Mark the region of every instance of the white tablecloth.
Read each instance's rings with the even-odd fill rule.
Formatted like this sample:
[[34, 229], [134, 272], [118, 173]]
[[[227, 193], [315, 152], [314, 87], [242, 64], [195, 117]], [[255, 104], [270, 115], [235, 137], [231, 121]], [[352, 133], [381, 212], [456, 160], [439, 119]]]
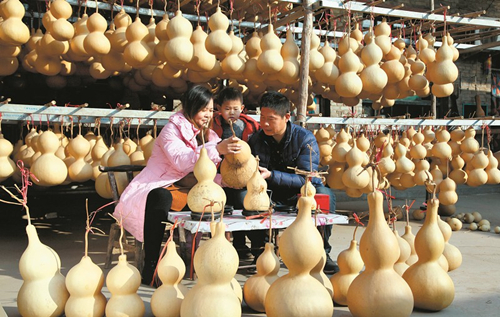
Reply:
[[[241, 214], [242, 210], [234, 210], [232, 215], [224, 215], [223, 220], [226, 225], [226, 231], [243, 231], [254, 230], [269, 229], [269, 218], [267, 218], [262, 222], [263, 218], [247, 219]], [[210, 221], [196, 221], [191, 219], [190, 212], [169, 212], [168, 216], [168, 220], [173, 223], [177, 220], [179, 226], [192, 233], [201, 232], [210, 232]], [[348, 220], [347, 216], [335, 214], [318, 214], [315, 220], [314, 214], [311, 218], [312, 222], [316, 221], [316, 226], [320, 226], [332, 224], [348, 224]], [[296, 214], [290, 214], [281, 212], [277, 212], [272, 214], [272, 229], [285, 228], [291, 225], [296, 218]]]

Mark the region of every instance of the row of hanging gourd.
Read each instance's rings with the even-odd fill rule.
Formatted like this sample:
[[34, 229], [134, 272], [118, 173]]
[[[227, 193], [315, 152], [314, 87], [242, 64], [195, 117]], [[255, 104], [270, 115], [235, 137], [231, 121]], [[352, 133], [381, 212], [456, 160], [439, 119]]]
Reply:
[[[0, 134], [0, 166], [5, 167], [0, 174], [0, 182], [12, 176], [16, 182], [21, 182], [21, 172], [14, 162], [22, 161], [25, 167], [30, 168], [34, 184], [41, 186], [53, 186], [75, 182], [83, 182], [94, 180], [97, 193], [104, 198], [110, 199], [114, 197], [106, 174], [99, 171], [99, 165], [105, 166], [136, 165], [145, 165], [150, 156], [154, 143], [154, 138], [148, 133], [137, 142], [129, 138], [121, 138], [112, 146], [108, 148], [99, 132], [97, 136], [93, 132], [88, 132], [85, 137], [80, 134], [70, 140], [61, 132], [59, 126], [55, 125], [54, 130], [38, 131], [33, 127], [23, 140], [18, 140], [14, 146]], [[115, 173], [119, 194], [123, 191], [128, 184], [126, 172]]]
[[[427, 180], [433, 180], [438, 186], [437, 190], [442, 205], [454, 205], [458, 199], [456, 192], [456, 184], [465, 184], [474, 187], [486, 184], [500, 184], [500, 171], [498, 167], [498, 158], [500, 152], [494, 155], [490, 149], [483, 148], [475, 138], [476, 132], [472, 126], [464, 131], [458, 127], [449, 133], [444, 126], [434, 132], [431, 126], [416, 130], [412, 127], [402, 133], [402, 137], [392, 137], [380, 132], [370, 140], [363, 133], [357, 137], [352, 137], [345, 128], [336, 133], [332, 126], [321, 128], [315, 134], [320, 149], [321, 165], [329, 165], [329, 172], [326, 181], [331, 188], [343, 190], [351, 197], [359, 197], [364, 193], [372, 192], [374, 186], [385, 188], [392, 186], [399, 190], [425, 185]], [[372, 170], [364, 168], [370, 161], [370, 156], [374, 153], [381, 153], [377, 167], [375, 181], [373, 185], [371, 179]]]
[[[186, 92], [189, 82], [207, 85], [212, 79], [223, 78], [235, 80], [249, 96], [254, 99], [267, 89], [282, 90], [294, 103], [298, 103], [299, 69], [299, 49], [289, 28], [283, 46], [270, 23], [266, 34], [261, 36], [255, 32], [245, 45], [242, 40], [231, 31], [227, 34], [229, 19], [218, 9], [208, 20], [209, 35], [198, 25], [194, 31], [191, 23], [178, 10], [170, 21], [166, 13], [157, 25], [152, 17], [146, 27], [137, 16], [133, 23], [129, 15], [123, 11], [117, 13], [108, 30], [105, 18], [96, 11], [89, 18], [85, 12], [72, 26], [67, 20], [72, 14], [72, 7], [64, 0], [56, 0], [50, 3], [50, 10], [45, 13], [42, 20], [46, 33], [39, 29], [30, 36], [25, 24], [17, 34], [6, 38], [7, 30], [0, 32], [2, 52], [9, 59], [3, 60], [2, 75], [14, 74], [18, 66], [16, 56], [21, 53], [22, 66], [29, 71], [56, 77], [49, 80], [54, 85], [66, 83], [64, 77], [75, 74], [89, 75], [97, 79], [103, 79], [115, 75], [134, 72], [132, 76], [125, 77], [124, 82], [129, 88], [139, 91], [152, 84], [161, 88], [171, 87], [177, 93]], [[429, 82], [433, 82], [432, 93], [438, 97], [449, 96], [453, 91], [453, 82], [458, 78], [458, 70], [454, 63], [459, 55], [450, 35], [443, 35], [443, 44], [436, 52], [433, 47], [435, 39], [429, 34], [417, 42], [418, 54], [410, 44], [407, 48], [404, 39], [398, 39], [392, 43], [390, 26], [384, 21], [364, 35], [356, 24], [355, 29], [340, 40], [337, 53], [327, 40], [320, 49], [320, 39], [314, 32], [311, 39], [309, 87], [311, 91], [324, 97], [351, 106], [358, 104], [360, 99], [371, 98], [375, 109], [392, 106], [395, 99], [404, 98], [411, 95], [427, 96], [431, 90]], [[0, 23], [0, 29], [6, 29], [6, 23], [14, 13], [25, 10], [18, 0], [4, 0], [1, 11], [5, 21]], [[313, 106], [311, 97], [307, 104]]]

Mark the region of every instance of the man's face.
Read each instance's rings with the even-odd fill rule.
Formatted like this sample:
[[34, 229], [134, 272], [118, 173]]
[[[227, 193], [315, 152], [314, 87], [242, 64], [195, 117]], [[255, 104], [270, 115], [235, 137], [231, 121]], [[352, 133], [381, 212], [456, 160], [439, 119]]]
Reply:
[[219, 109], [222, 116], [226, 122], [232, 121], [236, 121], [239, 118], [242, 111], [244, 107], [241, 102], [240, 100], [227, 100], [221, 105]]
[[260, 124], [262, 129], [267, 136], [272, 136], [279, 142], [284, 135], [286, 131], [287, 123], [290, 118], [290, 114], [288, 113], [283, 117], [278, 114], [275, 110], [265, 107], [261, 109], [260, 120]]

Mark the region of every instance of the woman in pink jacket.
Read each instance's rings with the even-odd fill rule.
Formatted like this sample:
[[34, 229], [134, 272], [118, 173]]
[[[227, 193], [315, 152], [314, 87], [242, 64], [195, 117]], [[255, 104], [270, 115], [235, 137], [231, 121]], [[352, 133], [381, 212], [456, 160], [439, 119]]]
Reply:
[[[168, 122], [157, 138], [150, 158], [144, 170], [132, 180], [122, 194], [114, 213], [115, 217], [122, 221], [124, 228], [138, 240], [144, 242], [145, 263], [142, 275], [142, 284], [150, 284], [158, 259], [164, 231], [168, 213], [171, 209], [180, 210], [186, 205], [188, 189], [197, 184], [192, 172], [202, 147], [202, 134], [205, 141], [205, 147], [211, 160], [216, 164], [221, 161], [220, 155], [224, 155], [228, 153], [238, 153], [240, 146], [234, 143], [237, 139], [227, 139], [223, 141], [209, 127], [213, 117], [213, 95], [207, 88], [200, 86], [194, 86], [186, 94], [182, 103], [183, 109], [170, 117]], [[218, 174], [214, 182], [221, 183], [221, 178]]]

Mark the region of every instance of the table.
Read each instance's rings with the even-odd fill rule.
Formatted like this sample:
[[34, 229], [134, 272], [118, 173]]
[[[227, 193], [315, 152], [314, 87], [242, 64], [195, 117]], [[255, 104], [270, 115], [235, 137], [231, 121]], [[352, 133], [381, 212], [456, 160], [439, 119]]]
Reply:
[[[269, 218], [264, 219], [262, 218], [247, 219], [241, 214], [243, 210], [234, 210], [232, 215], [223, 215], [223, 221], [226, 225], [226, 232], [256, 230], [269, 229]], [[168, 212], [168, 220], [173, 223], [177, 220], [178, 226], [192, 233], [201, 232], [205, 233], [210, 232], [210, 221], [200, 221], [192, 220], [191, 217], [190, 212]], [[286, 228], [292, 224], [296, 217], [296, 214], [291, 214], [284, 212], [275, 212], [272, 216], [272, 229], [279, 229]], [[321, 226], [333, 224], [348, 224], [348, 217], [343, 215], [335, 214], [318, 214], [316, 218], [316, 225]], [[310, 220], [315, 221], [314, 214]]]

